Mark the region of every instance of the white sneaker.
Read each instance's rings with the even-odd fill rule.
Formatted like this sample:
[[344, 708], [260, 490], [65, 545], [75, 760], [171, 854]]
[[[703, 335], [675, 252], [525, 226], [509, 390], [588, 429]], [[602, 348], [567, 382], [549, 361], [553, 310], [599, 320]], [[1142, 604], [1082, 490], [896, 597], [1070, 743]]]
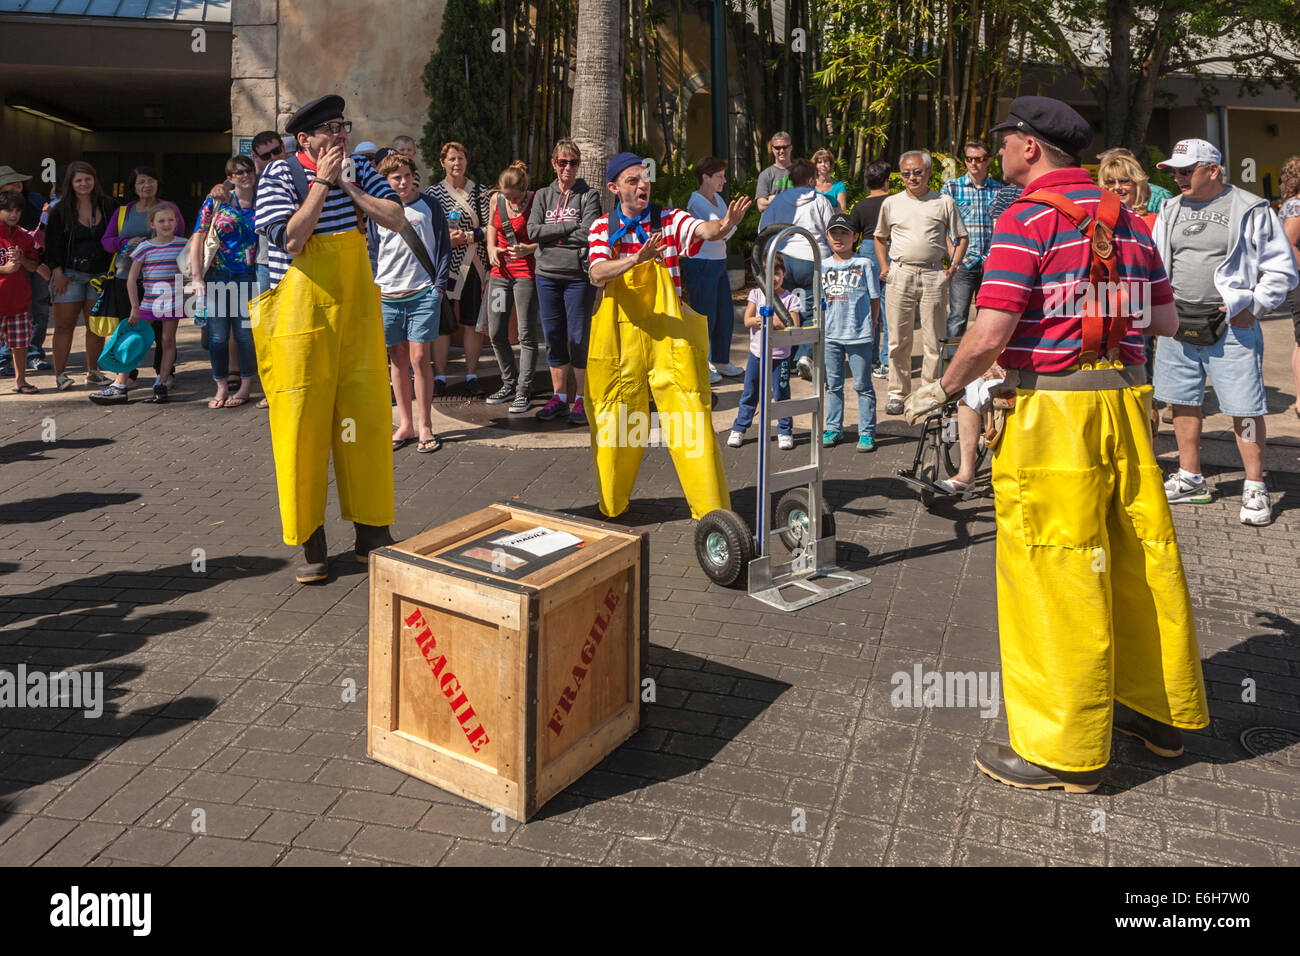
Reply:
[[726, 363], [715, 366], [717, 372], [726, 377], [743, 377], [745, 373], [744, 369], [730, 363]]
[[733, 430], [731, 431], [727, 440], [728, 447], [735, 448], [739, 448], [743, 445], [744, 436], [743, 432]]
[[1194, 483], [1185, 478], [1180, 471], [1176, 471], [1163, 483], [1169, 503], [1209, 503], [1212, 499], [1207, 483], [1203, 479], [1199, 482]]
[[780, 450], [793, 450], [795, 446], [795, 443], [792, 435], [780, 434], [782, 435], [778, 435], [778, 446]]
[[1248, 525], [1261, 526], [1270, 524], [1272, 520], [1271, 503], [1267, 490], [1248, 487], [1243, 490], [1242, 497], [1242, 504], [1239, 516], [1241, 523]]
[[709, 367], [709, 380], [711, 385], [717, 385], [722, 379], [721, 375], [714, 366], [710, 362]]

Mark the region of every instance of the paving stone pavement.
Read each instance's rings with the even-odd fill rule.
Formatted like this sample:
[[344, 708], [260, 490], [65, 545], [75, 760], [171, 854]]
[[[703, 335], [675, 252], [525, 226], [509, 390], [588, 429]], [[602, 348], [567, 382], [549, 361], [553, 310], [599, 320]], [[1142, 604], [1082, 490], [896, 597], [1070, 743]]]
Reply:
[[[491, 812], [365, 758], [367, 576], [346, 552], [352, 542], [331, 491], [327, 525], [336, 574], [324, 587], [299, 587], [291, 577], [296, 554], [281, 543], [265, 414], [253, 408], [207, 411], [202, 372], [184, 375], [179, 402], [98, 410], [82, 400], [9, 405], [1, 412], [0, 667], [102, 672], [107, 706], [97, 719], [69, 709], [0, 709], [0, 865], [217, 864], [273, 865], [850, 864], [1300, 864], [1300, 775], [1241, 747], [1240, 732], [1258, 725], [1300, 730], [1300, 476], [1293, 470], [1270, 475], [1279, 518], [1271, 528], [1243, 528], [1235, 518], [1242, 474], [1225, 467], [1210, 471], [1222, 495], [1209, 505], [1175, 510], [1196, 611], [1214, 724], [1188, 736], [1187, 755], [1165, 762], [1119, 736], [1102, 790], [1087, 796], [1013, 791], [978, 774], [970, 757], [980, 739], [1007, 739], [1004, 719], [981, 719], [977, 709], [893, 708], [891, 675], [914, 670], [997, 670], [992, 501], [976, 500], [930, 515], [894, 476], [914, 446], [898, 419], [882, 422], [880, 451], [867, 457], [844, 445], [829, 454], [826, 492], [836, 511], [843, 563], [871, 576], [872, 585], [789, 616], [710, 584], [694, 563], [691, 523], [666, 451], [648, 451], [626, 524], [651, 531], [651, 672], [659, 691], [644, 730], [546, 806], [531, 823], [494, 828]], [[473, 431], [433, 455], [397, 455], [398, 534], [405, 537], [505, 497], [594, 517], [589, 453], [573, 448], [510, 450]], [[753, 508], [754, 443], [724, 453], [737, 511]], [[1242, 702], [1245, 679], [1255, 681], [1256, 702]]]

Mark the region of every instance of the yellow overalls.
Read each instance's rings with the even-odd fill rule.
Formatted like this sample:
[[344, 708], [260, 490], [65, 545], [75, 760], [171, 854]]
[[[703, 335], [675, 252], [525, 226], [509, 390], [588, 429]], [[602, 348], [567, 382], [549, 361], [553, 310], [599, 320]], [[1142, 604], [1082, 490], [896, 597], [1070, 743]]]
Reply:
[[997, 535], [997, 594], [1003, 680], [1011, 745], [1024, 759], [1056, 770], [1082, 772], [1101, 769], [1109, 760], [1114, 699], [1159, 722], [1190, 730], [1208, 726], [1208, 710], [1189, 595], [1159, 465], [1155, 461], [1149, 436], [1150, 385], [1092, 391], [1019, 390], [993, 463]]
[[356, 230], [311, 237], [276, 287], [253, 300], [250, 311], [260, 377], [269, 400], [269, 415], [284, 540], [288, 545], [301, 545], [324, 521], [331, 448], [342, 518], [365, 525], [386, 526], [394, 521], [394, 492], [389, 379], [378, 288], [374, 284], [364, 236]]
[[613, 518], [626, 510], [643, 455], [648, 430], [649, 394], [654, 395], [661, 438], [667, 444], [693, 518], [730, 505], [720, 448], [712, 428], [712, 402], [709, 382], [707, 319], [682, 304], [669, 270], [656, 259], [639, 265], [605, 284], [603, 297], [591, 321], [585, 400], [601, 512]]

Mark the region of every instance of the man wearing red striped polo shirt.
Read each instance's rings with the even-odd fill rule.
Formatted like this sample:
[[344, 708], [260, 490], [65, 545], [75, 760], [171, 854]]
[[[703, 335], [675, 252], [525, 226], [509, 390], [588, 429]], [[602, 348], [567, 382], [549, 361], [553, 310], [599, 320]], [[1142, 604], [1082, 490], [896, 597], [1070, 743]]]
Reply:
[[1182, 754], [1182, 730], [1208, 726], [1208, 712], [1189, 594], [1147, 422], [1151, 399], [1140, 332], [1168, 336], [1178, 327], [1168, 280], [1148, 233], [1127, 208], [1113, 208], [1080, 165], [1079, 155], [1092, 144], [1092, 128], [1068, 105], [1046, 97], [1020, 97], [1000, 126], [1004, 174], [1025, 193], [998, 219], [977, 302], [978, 317], [944, 376], [908, 399], [908, 420], [914, 424], [998, 360], [1020, 384], [992, 465], [998, 535], [997, 582], [1002, 671], [1011, 746], [982, 743], [974, 759], [984, 773], [1015, 788], [1095, 791], [1110, 754], [1112, 727], [1143, 740], [1149, 750], [1166, 758]]

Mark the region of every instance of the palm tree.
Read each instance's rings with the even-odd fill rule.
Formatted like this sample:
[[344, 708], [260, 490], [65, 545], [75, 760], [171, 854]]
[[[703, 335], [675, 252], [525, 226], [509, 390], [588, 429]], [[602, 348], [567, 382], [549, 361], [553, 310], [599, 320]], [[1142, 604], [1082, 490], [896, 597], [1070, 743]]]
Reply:
[[613, 206], [613, 196], [604, 186], [604, 170], [607, 163], [618, 151], [622, 64], [621, 60], [622, 46], [621, 6], [619, 0], [578, 0], [576, 70], [570, 128], [581, 151], [583, 177], [602, 192], [602, 209], [608, 211]]

